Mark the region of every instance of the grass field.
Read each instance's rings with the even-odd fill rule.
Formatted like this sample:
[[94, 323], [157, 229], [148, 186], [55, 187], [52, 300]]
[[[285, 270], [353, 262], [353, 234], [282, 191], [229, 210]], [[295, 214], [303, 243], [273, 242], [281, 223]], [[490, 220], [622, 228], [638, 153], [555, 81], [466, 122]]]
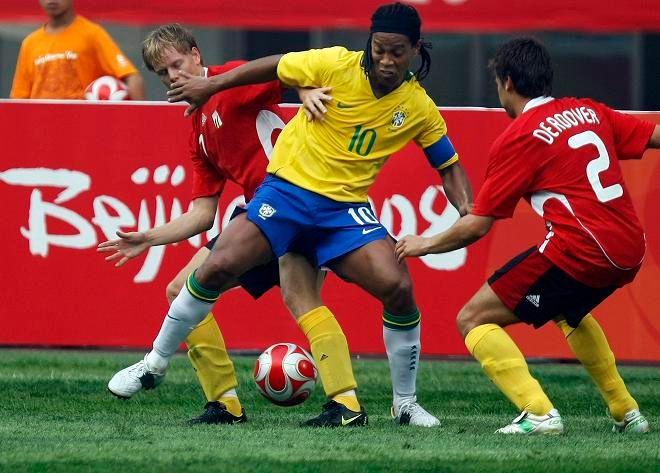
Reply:
[[116, 370], [139, 359], [142, 354], [97, 352], [4, 350], [0, 350], [0, 472], [178, 472], [414, 472], [501, 471], [514, 472], [588, 472], [593, 471], [660, 472], [660, 367], [622, 367], [623, 374], [651, 424], [652, 433], [642, 436], [613, 435], [600, 398], [583, 369], [575, 365], [538, 364], [531, 367], [563, 415], [566, 434], [560, 437], [502, 437], [491, 433], [518, 414], [472, 362], [423, 361], [418, 381], [420, 401], [443, 420], [442, 429], [425, 429], [394, 426], [388, 416], [391, 395], [387, 363], [383, 360], [355, 360], [354, 367], [361, 386], [360, 396], [370, 416], [370, 426], [361, 429], [319, 430], [300, 429], [297, 423], [317, 414], [324, 399], [320, 386], [304, 405], [291, 408], [275, 407], [259, 396], [251, 381], [252, 357], [235, 358], [241, 385], [238, 390], [249, 417], [247, 425], [185, 427], [184, 420], [201, 412], [204, 401], [186, 357], [177, 355], [164, 384], [156, 391], [141, 393], [128, 402], [115, 399], [105, 390], [106, 381]]

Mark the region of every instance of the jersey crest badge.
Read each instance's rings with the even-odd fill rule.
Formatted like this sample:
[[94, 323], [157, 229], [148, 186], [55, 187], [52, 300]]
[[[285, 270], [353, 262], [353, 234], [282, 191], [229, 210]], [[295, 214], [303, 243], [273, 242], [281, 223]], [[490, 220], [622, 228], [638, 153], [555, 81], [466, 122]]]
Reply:
[[266, 203], [263, 203], [260, 208], [259, 211], [259, 217], [265, 220], [270, 217], [276, 213], [276, 209], [275, 209], [270, 205]]
[[207, 120], [207, 116], [203, 113], [202, 112], [201, 119], [201, 125], [202, 127], [205, 126]]
[[213, 122], [216, 128], [220, 128], [221, 127], [223, 123], [217, 110], [213, 112], [212, 117]]
[[399, 106], [393, 113], [390, 125], [390, 130], [392, 131], [401, 128], [404, 124], [408, 114], [407, 110]]

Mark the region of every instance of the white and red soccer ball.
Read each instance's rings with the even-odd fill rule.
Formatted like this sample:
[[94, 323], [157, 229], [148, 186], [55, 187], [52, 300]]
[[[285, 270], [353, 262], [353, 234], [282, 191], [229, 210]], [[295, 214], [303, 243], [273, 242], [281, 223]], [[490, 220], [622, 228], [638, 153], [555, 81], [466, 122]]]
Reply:
[[128, 100], [128, 90], [126, 84], [117, 78], [110, 76], [102, 76], [90, 83], [85, 90], [85, 100], [104, 100], [115, 101]]
[[314, 360], [308, 352], [296, 344], [290, 343], [278, 343], [266, 349], [257, 360], [254, 371], [254, 378], [257, 386], [262, 395], [275, 404], [282, 406], [292, 406], [304, 402], [311, 394], [316, 384], [317, 370]]

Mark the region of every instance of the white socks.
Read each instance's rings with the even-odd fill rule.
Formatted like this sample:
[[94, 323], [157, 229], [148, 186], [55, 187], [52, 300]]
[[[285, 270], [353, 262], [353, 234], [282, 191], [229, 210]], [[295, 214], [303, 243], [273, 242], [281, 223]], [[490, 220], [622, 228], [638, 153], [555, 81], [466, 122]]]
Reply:
[[212, 309], [214, 302], [207, 302], [196, 298], [191, 295], [185, 283], [179, 294], [171, 304], [169, 311], [153, 344], [153, 350], [147, 354], [145, 360], [149, 369], [158, 372], [164, 372], [167, 368], [171, 357], [194, 329]]
[[383, 337], [389, 362], [392, 381], [394, 402], [395, 408], [407, 402], [414, 401], [416, 390], [416, 379], [421, 348], [420, 337], [420, 324], [410, 330], [395, 330], [383, 326]]

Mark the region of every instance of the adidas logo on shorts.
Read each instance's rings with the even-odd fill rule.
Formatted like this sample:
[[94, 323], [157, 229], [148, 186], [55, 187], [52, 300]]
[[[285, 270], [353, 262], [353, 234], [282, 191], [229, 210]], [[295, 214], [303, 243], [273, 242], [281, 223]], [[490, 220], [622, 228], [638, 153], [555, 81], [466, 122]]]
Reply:
[[540, 295], [528, 295], [527, 294], [526, 299], [536, 307], [538, 308], [540, 305]]

